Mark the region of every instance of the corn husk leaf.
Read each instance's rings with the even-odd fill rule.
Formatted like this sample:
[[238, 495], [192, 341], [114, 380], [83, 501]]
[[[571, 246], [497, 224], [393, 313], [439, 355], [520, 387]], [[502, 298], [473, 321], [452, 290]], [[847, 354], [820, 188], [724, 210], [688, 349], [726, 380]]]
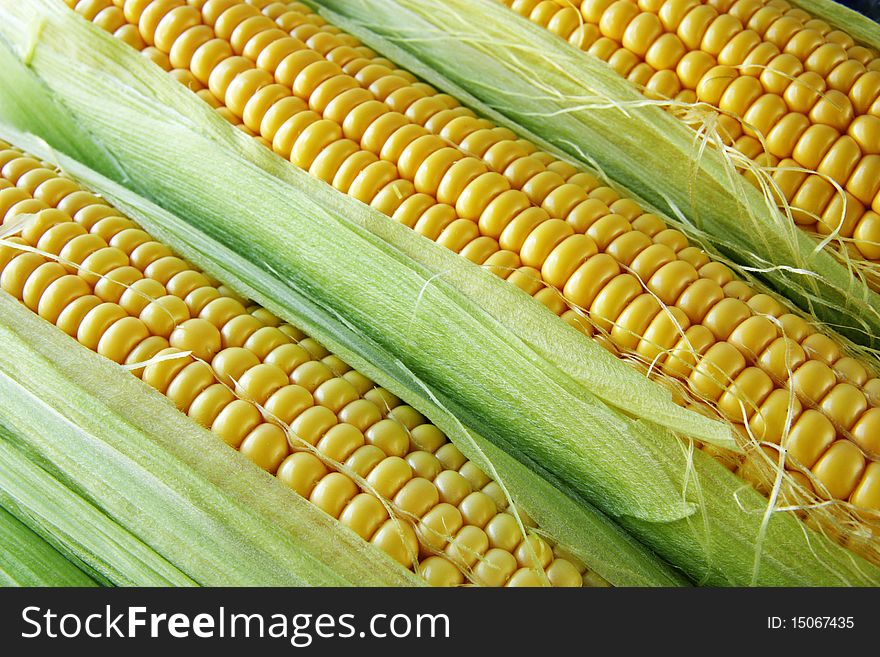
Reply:
[[[525, 19], [494, 0], [322, 0], [306, 3], [327, 10], [325, 16], [449, 93], [460, 97], [459, 88], [471, 94], [493, 111], [526, 130], [587, 168], [596, 165], [611, 179], [673, 218], [683, 217], [720, 252], [767, 282], [771, 287], [853, 341], [868, 347], [880, 347], [880, 296], [829, 253], [816, 248], [818, 244], [772, 206], [711, 147], [698, 153], [695, 132], [656, 104], [646, 100], [639, 90], [600, 60], [578, 50], [544, 28]], [[880, 29], [853, 18], [875, 39]], [[400, 50], [413, 56], [420, 64], [400, 55]], [[400, 48], [391, 55], [385, 44]]]
[[[415, 390], [421, 389], [466, 425], [531, 467], [540, 466], [566, 494], [576, 495], [632, 526], [638, 537], [696, 580], [714, 584], [846, 584], [880, 581], [877, 569], [803, 526], [790, 514], [770, 513], [768, 523], [745, 509], [767, 502], [701, 452], [689, 459], [671, 428], [685, 429], [689, 435], [724, 442], [727, 429], [716, 422], [674, 409], [666, 394], [569, 328], [520, 291], [290, 166], [228, 125], [158, 69], [53, 2], [35, 2], [43, 28], [28, 65], [45, 82], [59, 108], [72, 112], [93, 138], [123, 166], [105, 173], [144, 193], [253, 264], [242, 291], [282, 316], [291, 317], [289, 302], [298, 296], [359, 332], [358, 351]], [[9, 27], [0, 31], [21, 58], [22, 23], [34, 19], [1, 1]], [[317, 323], [302, 327], [336, 351], [333, 335]], [[224, 269], [206, 248], [197, 262], [213, 273]], [[351, 357], [351, 364], [373, 377], [373, 371]], [[184, 244], [168, 240], [191, 258]], [[33, 98], [44, 109], [53, 101]], [[78, 144], [90, 163], [87, 144]], [[667, 529], [682, 527], [673, 537]]]
[[40, 536], [25, 525], [5, 509], [0, 506], [0, 586], [6, 587], [27, 586], [76, 586], [89, 587], [96, 586], [96, 582], [81, 570]]
[[[193, 580], [157, 553], [136, 536], [122, 527], [72, 487], [45, 469], [53, 467], [29, 447], [26, 435], [21, 429], [0, 425], [0, 501], [25, 524], [103, 585], [155, 585], [194, 586]], [[19, 394], [4, 381], [4, 391], [9, 390], [9, 401], [15, 401]], [[14, 420], [3, 420], [12, 426]]]

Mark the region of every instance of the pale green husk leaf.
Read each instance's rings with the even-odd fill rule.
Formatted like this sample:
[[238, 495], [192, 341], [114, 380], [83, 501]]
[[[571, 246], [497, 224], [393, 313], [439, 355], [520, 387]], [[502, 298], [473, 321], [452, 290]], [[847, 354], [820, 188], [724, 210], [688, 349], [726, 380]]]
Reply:
[[70, 586], [93, 587], [97, 583], [36, 533], [30, 529], [5, 509], [0, 506], [0, 586], [7, 587], [40, 586]]
[[[15, 419], [4, 418], [5, 425], [0, 425], [0, 501], [25, 524], [101, 583], [114, 585], [193, 586], [193, 580], [165, 559], [131, 532], [121, 526], [87, 499], [71, 484], [44, 469], [54, 467], [29, 446], [27, 433], [19, 426], [13, 429], [7, 428], [20, 423]], [[0, 385], [12, 403], [20, 402], [21, 391], [4, 377]]]

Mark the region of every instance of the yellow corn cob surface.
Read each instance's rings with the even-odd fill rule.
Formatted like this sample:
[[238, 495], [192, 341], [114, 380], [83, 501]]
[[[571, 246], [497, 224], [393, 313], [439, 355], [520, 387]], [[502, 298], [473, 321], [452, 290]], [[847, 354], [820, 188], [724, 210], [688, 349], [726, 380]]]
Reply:
[[574, 586], [601, 584], [604, 580], [556, 553], [548, 542], [530, 530], [525, 539], [502, 491], [417, 411], [348, 366], [304, 333], [239, 297], [180, 258], [108, 204], [53, 168], [4, 143], [0, 143], [0, 218], [5, 226], [24, 220], [22, 231], [0, 243], [0, 286], [38, 314], [102, 356], [131, 367], [134, 374], [170, 398], [178, 408], [288, 486], [434, 585], [458, 585], [468, 582], [493, 586]]
[[503, 4], [609, 64], [617, 72], [643, 88], [648, 96], [691, 103], [702, 102], [719, 109], [719, 134], [723, 141], [759, 164], [768, 167], [798, 226], [823, 237], [833, 233], [842, 238], [850, 256], [880, 264], [880, 59], [872, 49], [857, 45], [851, 37], [783, 0], [502, 0]]
[[[607, 348], [674, 383], [684, 403], [712, 406], [742, 433], [764, 443], [773, 462], [778, 460], [777, 444], [787, 448], [786, 468], [795, 485], [864, 510], [880, 511], [880, 378], [772, 297], [756, 292], [721, 263], [712, 261], [682, 234], [609, 187], [474, 114], [326, 22], [300, 3], [230, 0], [68, 1], [77, 12], [139, 49], [218, 110], [228, 120], [298, 166], [522, 288], [576, 328], [600, 341]], [[766, 491], [765, 456], [755, 451], [747, 460], [719, 454], [727, 465]]]

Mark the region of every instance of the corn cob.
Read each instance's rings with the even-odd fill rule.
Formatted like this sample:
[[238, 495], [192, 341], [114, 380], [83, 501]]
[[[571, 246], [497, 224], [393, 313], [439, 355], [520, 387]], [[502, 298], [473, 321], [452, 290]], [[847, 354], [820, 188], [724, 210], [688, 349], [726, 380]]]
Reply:
[[[788, 448], [790, 474], [805, 486], [815, 485], [822, 494], [870, 510], [880, 505], [880, 466], [876, 465], [880, 382], [873, 373], [768, 295], [757, 293], [720, 263], [713, 262], [680, 233], [594, 178], [552, 157], [466, 110], [333, 29], [299, 5], [209, 0], [204, 3], [124, 3], [121, 9], [106, 2], [74, 4], [77, 10], [143, 51], [241, 128], [309, 172], [517, 284], [582, 331], [592, 335], [610, 349], [686, 383], [690, 396], [714, 406], [746, 435]], [[754, 479], [752, 468], [729, 458], [729, 466]]]
[[523, 0], [502, 0], [505, 5], [607, 63], [654, 98], [707, 104], [721, 110], [717, 117], [721, 140], [767, 169], [798, 227], [823, 237], [835, 234], [851, 256], [867, 260], [875, 270], [880, 257], [880, 60], [872, 49], [856, 44], [850, 36], [783, 0], [586, 0], [582, 2]]
[[457, 585], [467, 580], [486, 585], [578, 585], [603, 581], [556, 554], [550, 545], [533, 531], [523, 540], [516, 518], [508, 512], [505, 493], [416, 411], [351, 368], [312, 339], [258, 307], [250, 305], [185, 262], [113, 208], [53, 168], [5, 144], [0, 144], [0, 216], [8, 227], [22, 215], [32, 215], [18, 236], [10, 238], [0, 251], [0, 287], [94, 351], [121, 364], [168, 397], [183, 411], [317, 506], [436, 585]]

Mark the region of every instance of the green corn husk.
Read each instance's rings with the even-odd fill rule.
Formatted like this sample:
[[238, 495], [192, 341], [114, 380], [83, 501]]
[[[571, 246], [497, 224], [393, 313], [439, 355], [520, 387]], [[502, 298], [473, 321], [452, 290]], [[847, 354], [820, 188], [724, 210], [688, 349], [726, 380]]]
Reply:
[[0, 586], [5, 587], [32, 586], [69, 586], [92, 587], [97, 583], [41, 537], [23, 524], [5, 509], [0, 506]]
[[[29, 116], [4, 115], [21, 125], [51, 121], [58, 112], [70, 112], [84, 132], [70, 137], [83, 160], [100, 168], [110, 152], [118, 164], [103, 171], [186, 218], [190, 227], [146, 224], [156, 235], [239, 291], [299, 325], [338, 353], [340, 344], [356, 344], [360, 358], [339, 354], [396, 394], [403, 386], [446, 410], [522, 462], [542, 473], [567, 494], [587, 500], [632, 529], [636, 536], [697, 581], [710, 584], [817, 585], [880, 583], [878, 569], [805, 527], [791, 513], [765, 512], [768, 502], [700, 450], [693, 454], [669, 429], [723, 444], [730, 441], [727, 427], [675, 407], [668, 394], [574, 331], [521, 291], [299, 171], [229, 125], [155, 66], [53, 1], [37, 0], [27, 13], [3, 0], [0, 34], [45, 86], [45, 92], [27, 97]], [[242, 256], [231, 266], [215, 248], [199, 247], [200, 231]], [[394, 375], [396, 386], [379, 377], [364, 357]], [[451, 435], [469, 458], [477, 451], [460, 435]], [[0, 79], [14, 79], [14, 59], [7, 58]], [[294, 320], [293, 302], [308, 303], [309, 310]], [[446, 432], [456, 424], [427, 413]], [[26, 37], [34, 20], [40, 22], [39, 39]], [[113, 192], [86, 180], [128, 211]], [[357, 326], [357, 342], [337, 339]], [[346, 322], [321, 323], [327, 316]]]
[[[121, 526], [74, 489], [41, 466], [41, 457], [27, 445], [27, 437], [23, 430], [0, 425], [0, 501], [23, 523], [42, 537], [102, 585], [159, 585], [192, 586], [194, 581], [134, 535]], [[42, 459], [47, 468], [53, 467]]]
[[[494, 0], [308, 0], [326, 18], [462, 101], [462, 89], [486, 105], [472, 108], [522, 133], [529, 129], [536, 143], [553, 146], [584, 168], [596, 166], [627, 191], [670, 216], [686, 220], [705, 241], [814, 316], [861, 346], [880, 348], [880, 296], [828, 251], [817, 250], [817, 242], [799, 229], [712, 148], [701, 150], [694, 131], [653, 102], [645, 99], [637, 88], [601, 61], [585, 53]], [[880, 27], [833, 2], [809, 2], [803, 7], [814, 12], [816, 5], [858, 37], [877, 43]]]

